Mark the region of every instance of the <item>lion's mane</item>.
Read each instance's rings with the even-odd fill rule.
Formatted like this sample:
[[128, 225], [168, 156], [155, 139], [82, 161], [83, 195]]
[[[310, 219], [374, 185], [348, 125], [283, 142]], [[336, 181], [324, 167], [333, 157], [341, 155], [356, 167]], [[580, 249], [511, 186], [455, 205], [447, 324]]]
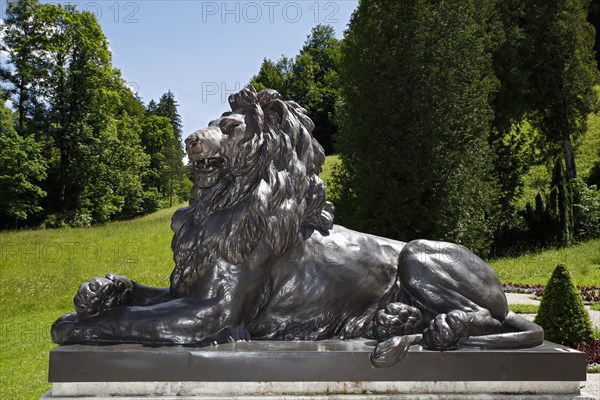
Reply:
[[276, 91], [268, 89], [258, 93], [251, 86], [229, 97], [232, 112], [246, 115], [250, 127], [254, 132], [251, 138], [239, 145], [232, 157], [232, 167], [227, 176], [214, 187], [203, 189], [194, 185], [189, 207], [177, 211], [173, 217], [172, 224], [174, 235], [172, 246], [176, 265], [171, 277], [171, 292], [179, 297], [189, 294], [194, 285], [211, 266], [224, 261], [233, 265], [243, 266], [255, 260], [257, 251], [266, 252], [273, 257], [280, 256], [302, 237], [303, 232], [313, 229], [324, 231], [331, 229], [333, 222], [333, 205], [326, 201], [326, 186], [318, 176], [325, 160], [323, 148], [311, 135], [314, 126], [305, 109], [292, 101], [284, 101]]

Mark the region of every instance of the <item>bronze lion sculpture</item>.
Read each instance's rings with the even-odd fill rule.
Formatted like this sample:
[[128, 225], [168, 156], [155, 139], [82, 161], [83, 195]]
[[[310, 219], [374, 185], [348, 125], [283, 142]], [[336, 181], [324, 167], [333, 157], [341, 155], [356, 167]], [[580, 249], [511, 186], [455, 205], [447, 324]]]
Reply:
[[318, 175], [324, 162], [323, 149], [311, 135], [314, 125], [304, 109], [292, 101], [285, 101], [273, 90], [256, 91], [250, 86], [229, 98], [232, 110], [191, 135], [185, 141], [190, 162], [195, 166], [195, 180], [189, 206], [176, 211], [172, 219], [174, 266], [169, 289], [149, 288], [114, 273], [81, 285], [74, 299], [76, 313], [65, 314], [52, 325], [52, 339], [57, 343], [140, 343], [156, 345], [179, 344], [201, 346], [240, 340], [304, 340], [374, 338], [379, 342], [370, 359], [374, 367], [390, 366], [405, 356], [411, 344], [421, 344], [425, 349], [446, 350], [462, 347], [501, 348], [533, 347], [543, 342], [542, 328], [510, 312], [499, 279], [490, 266], [461, 245], [421, 240], [406, 243], [357, 232], [333, 224], [333, 207], [326, 199], [326, 187]]

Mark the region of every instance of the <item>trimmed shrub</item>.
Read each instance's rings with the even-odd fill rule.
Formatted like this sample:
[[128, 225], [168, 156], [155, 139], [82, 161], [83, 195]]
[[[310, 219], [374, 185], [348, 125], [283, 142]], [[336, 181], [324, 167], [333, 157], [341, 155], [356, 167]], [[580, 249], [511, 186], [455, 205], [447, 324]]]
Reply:
[[535, 321], [538, 324], [544, 329], [546, 339], [558, 343], [570, 346], [580, 343], [586, 343], [591, 340], [593, 334], [591, 321], [580, 296], [572, 281], [565, 264], [560, 264], [555, 269], [546, 287]]

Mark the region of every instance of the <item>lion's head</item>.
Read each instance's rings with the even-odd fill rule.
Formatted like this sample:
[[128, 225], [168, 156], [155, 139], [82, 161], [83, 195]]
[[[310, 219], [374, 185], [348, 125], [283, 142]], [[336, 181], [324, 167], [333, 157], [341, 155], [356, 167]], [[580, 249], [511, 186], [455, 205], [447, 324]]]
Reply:
[[[193, 283], [202, 276], [210, 264], [222, 259], [233, 264], [244, 264], [257, 248], [272, 254], [281, 254], [300, 238], [304, 229], [330, 230], [333, 223], [333, 206], [326, 201], [326, 188], [322, 180], [318, 177], [325, 159], [322, 147], [311, 135], [314, 125], [304, 109], [292, 101], [284, 101], [276, 91], [268, 89], [257, 93], [251, 86], [228, 98], [232, 111], [211, 122], [208, 127], [192, 133], [185, 141], [190, 162], [194, 165], [195, 179], [189, 208], [174, 215], [172, 224], [174, 232], [173, 249], [176, 266], [171, 277], [172, 291], [179, 296], [187, 294]], [[194, 244], [190, 245], [190, 237], [194, 238]]]

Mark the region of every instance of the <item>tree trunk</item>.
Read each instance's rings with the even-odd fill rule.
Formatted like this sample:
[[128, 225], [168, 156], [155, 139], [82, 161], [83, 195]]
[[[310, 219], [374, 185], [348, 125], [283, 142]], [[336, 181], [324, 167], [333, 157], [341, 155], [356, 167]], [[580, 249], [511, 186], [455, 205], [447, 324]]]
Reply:
[[570, 180], [577, 179], [577, 175], [575, 161], [572, 146], [570, 134], [568, 130], [563, 128], [562, 136], [563, 138], [563, 148], [565, 160], [566, 172], [567, 178]]
[[26, 92], [24, 78], [23, 80], [22, 76], [19, 85], [19, 92], [18, 115], [18, 133], [23, 136], [23, 130], [25, 118], [25, 95], [26, 97], [25, 90]]
[[61, 149], [60, 155], [59, 178], [59, 211], [62, 215], [66, 209], [66, 202], [65, 197], [66, 187], [67, 171], [69, 160], [69, 156], [67, 150]]

